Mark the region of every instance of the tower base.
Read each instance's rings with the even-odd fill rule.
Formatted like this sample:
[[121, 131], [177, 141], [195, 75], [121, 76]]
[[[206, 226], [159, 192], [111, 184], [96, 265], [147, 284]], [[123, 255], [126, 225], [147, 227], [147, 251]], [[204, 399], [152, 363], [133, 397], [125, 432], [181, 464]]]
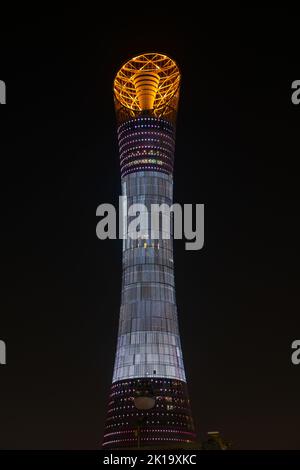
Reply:
[[[111, 449], [153, 447], [169, 446], [173, 448], [175, 444], [194, 443], [196, 437], [190, 407], [186, 383], [175, 379], [157, 378], [151, 378], [129, 379], [116, 382], [112, 384], [108, 407], [103, 444], [103, 449]], [[149, 397], [148, 404], [153, 407], [147, 409], [147, 401]]]

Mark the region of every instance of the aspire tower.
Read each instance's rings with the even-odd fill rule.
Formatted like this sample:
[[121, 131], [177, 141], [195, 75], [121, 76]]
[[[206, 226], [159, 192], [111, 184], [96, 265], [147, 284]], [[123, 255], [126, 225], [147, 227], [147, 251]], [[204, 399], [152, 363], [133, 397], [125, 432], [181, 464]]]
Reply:
[[[104, 435], [103, 448], [155, 447], [193, 442], [195, 435], [187, 389], [178, 325], [174, 277], [173, 240], [164, 233], [162, 225], [155, 234], [150, 220], [147, 233], [142, 231], [137, 238], [131, 237], [127, 227], [127, 237], [123, 242], [123, 271], [121, 305], [116, 355]], [[114, 90], [121, 173], [122, 195], [128, 208], [133, 204], [143, 204], [150, 214], [151, 204], [173, 206], [173, 169], [175, 142], [175, 129], [180, 83], [180, 72], [175, 62], [164, 54], [146, 53], [133, 58], [122, 66], [114, 79]], [[162, 217], [171, 217], [167, 210]]]

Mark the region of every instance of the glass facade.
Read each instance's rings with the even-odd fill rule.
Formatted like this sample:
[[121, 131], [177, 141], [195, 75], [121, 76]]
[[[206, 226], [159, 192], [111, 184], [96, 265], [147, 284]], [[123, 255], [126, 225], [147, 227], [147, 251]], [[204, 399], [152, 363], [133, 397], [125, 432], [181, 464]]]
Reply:
[[[140, 238], [133, 240], [128, 236], [123, 245], [123, 276], [119, 331], [113, 382], [130, 378], [152, 377], [171, 378], [185, 381], [185, 375], [182, 357], [178, 326], [173, 267], [173, 247], [172, 239], [164, 239], [162, 224], [152, 240], [151, 218], [149, 217], [147, 234], [141, 232]], [[150, 211], [153, 203], [172, 205], [173, 195], [173, 179], [171, 174], [155, 171], [151, 167], [148, 171], [145, 169], [127, 174], [122, 177], [122, 195], [126, 197], [126, 202], [128, 206], [141, 203]], [[151, 119], [145, 127], [145, 133], [155, 125], [157, 119]], [[167, 131], [171, 133], [170, 123]]]

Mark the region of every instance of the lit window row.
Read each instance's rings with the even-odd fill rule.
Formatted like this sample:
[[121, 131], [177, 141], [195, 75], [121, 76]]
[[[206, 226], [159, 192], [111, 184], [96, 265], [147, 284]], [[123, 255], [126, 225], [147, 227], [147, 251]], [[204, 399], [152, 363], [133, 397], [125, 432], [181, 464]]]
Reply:
[[[127, 175], [133, 172], [149, 170], [149, 171], [153, 171], [157, 170], [157, 167], [151, 166], [139, 166], [137, 167], [133, 167], [132, 169], [124, 170], [126, 171], [120, 173], [122, 177]], [[161, 172], [165, 172], [166, 174], [170, 174], [170, 171], [161, 167], [159, 171]]]
[[140, 132], [134, 132], [126, 135], [118, 140], [120, 149], [123, 145], [133, 142], [131, 141], [134, 140], [141, 140], [139, 136], [155, 137], [160, 141], [164, 141], [164, 140], [168, 141], [172, 144], [173, 148], [175, 145], [175, 141], [173, 137], [174, 136], [168, 135], [168, 134], [156, 131], [142, 131]]
[[149, 152], [150, 151], [161, 151], [168, 154], [173, 158], [174, 153], [173, 150], [166, 147], [162, 147], [161, 145], [150, 145], [140, 144], [142, 145], [134, 146], [132, 145], [127, 149], [121, 152], [120, 156], [120, 160], [122, 160], [129, 152], [136, 151], [140, 151], [144, 149]]
[[147, 379], [143, 378], [139, 377], [141, 378], [133, 379], [123, 380], [117, 383], [111, 385], [112, 390], [123, 390], [124, 392], [128, 392], [128, 387], [133, 387], [137, 385], [138, 384], [146, 383], [147, 385], [150, 381], [151, 384], [164, 384], [168, 385], [173, 388], [177, 388], [181, 389], [186, 386], [182, 382], [182, 381], [171, 379], [168, 380], [164, 378], [153, 378]]
[[124, 140], [129, 138], [133, 136], [140, 135], [150, 135], [159, 136], [163, 138], [166, 138], [173, 141], [174, 142], [175, 141], [173, 132], [172, 134], [168, 132], [162, 132], [162, 130], [158, 130], [158, 131], [150, 129], [149, 127], [149, 131], [147, 130], [135, 131], [137, 130], [131, 131], [126, 133], [125, 137], [120, 137], [119, 135], [119, 143], [120, 143]]
[[162, 126], [153, 124], [149, 124], [147, 125], [136, 125], [132, 127], [118, 131], [118, 139], [123, 138], [124, 133], [126, 137], [130, 131], [130, 133], [135, 133], [137, 128], [138, 129], [147, 129], [151, 129], [151, 131], [155, 129], [159, 131], [163, 131], [165, 135], [169, 135], [174, 137], [174, 130], [173, 128], [169, 128]]
[[125, 144], [123, 144], [119, 146], [119, 151], [124, 153], [125, 149], [124, 151], [125, 147], [127, 150], [132, 148], [136, 148], [134, 146], [137, 144], [142, 144], [142, 146], [145, 142], [149, 143], [152, 142], [152, 147], [155, 143], [155, 146], [161, 146], [163, 150], [165, 148], [170, 148], [173, 152], [174, 150], [174, 144], [167, 141], [166, 140], [149, 138], [142, 138], [138, 139], [133, 139], [129, 142]]
[[153, 117], [145, 118], [140, 117], [127, 121], [120, 125], [118, 129], [121, 131], [124, 129], [128, 129], [133, 128], [138, 125], [148, 125], [150, 124], [157, 125], [162, 128], [163, 126], [167, 129], [173, 129], [173, 125], [168, 121], [164, 119], [160, 118], [151, 118]]
[[123, 170], [124, 169], [130, 166], [140, 164], [155, 164], [162, 165], [165, 163], [160, 160], [154, 159], [137, 159], [139, 160], [134, 160], [129, 162], [124, 165], [122, 165]]
[[122, 165], [125, 160], [126, 160], [130, 158], [144, 156], [159, 156], [165, 158], [166, 158], [172, 162], [173, 162], [173, 155], [172, 155], [167, 151], [159, 151], [161, 150], [151, 148], [149, 151], [149, 149], [132, 151], [125, 154], [121, 156], [120, 161]]

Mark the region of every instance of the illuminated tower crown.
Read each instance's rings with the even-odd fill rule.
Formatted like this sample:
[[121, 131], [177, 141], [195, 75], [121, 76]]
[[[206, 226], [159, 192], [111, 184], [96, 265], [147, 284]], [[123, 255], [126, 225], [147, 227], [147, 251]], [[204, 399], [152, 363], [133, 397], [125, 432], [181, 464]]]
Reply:
[[[127, 238], [123, 243], [123, 268], [122, 291], [117, 349], [103, 444], [103, 448], [122, 448], [142, 446], [155, 447], [193, 442], [195, 436], [188, 395], [178, 327], [173, 260], [173, 240], [165, 237], [161, 226], [154, 239], [149, 222], [149, 233], [141, 233], [138, 239]], [[114, 89], [121, 171], [122, 195], [126, 197], [127, 210], [134, 203], [144, 204], [150, 214], [152, 204], [171, 206], [173, 202], [173, 170], [175, 143], [175, 126], [180, 84], [180, 72], [175, 62], [164, 54], [148, 53], [135, 57], [123, 65], [115, 77]], [[170, 214], [164, 213], [164, 217], [170, 218]]]

